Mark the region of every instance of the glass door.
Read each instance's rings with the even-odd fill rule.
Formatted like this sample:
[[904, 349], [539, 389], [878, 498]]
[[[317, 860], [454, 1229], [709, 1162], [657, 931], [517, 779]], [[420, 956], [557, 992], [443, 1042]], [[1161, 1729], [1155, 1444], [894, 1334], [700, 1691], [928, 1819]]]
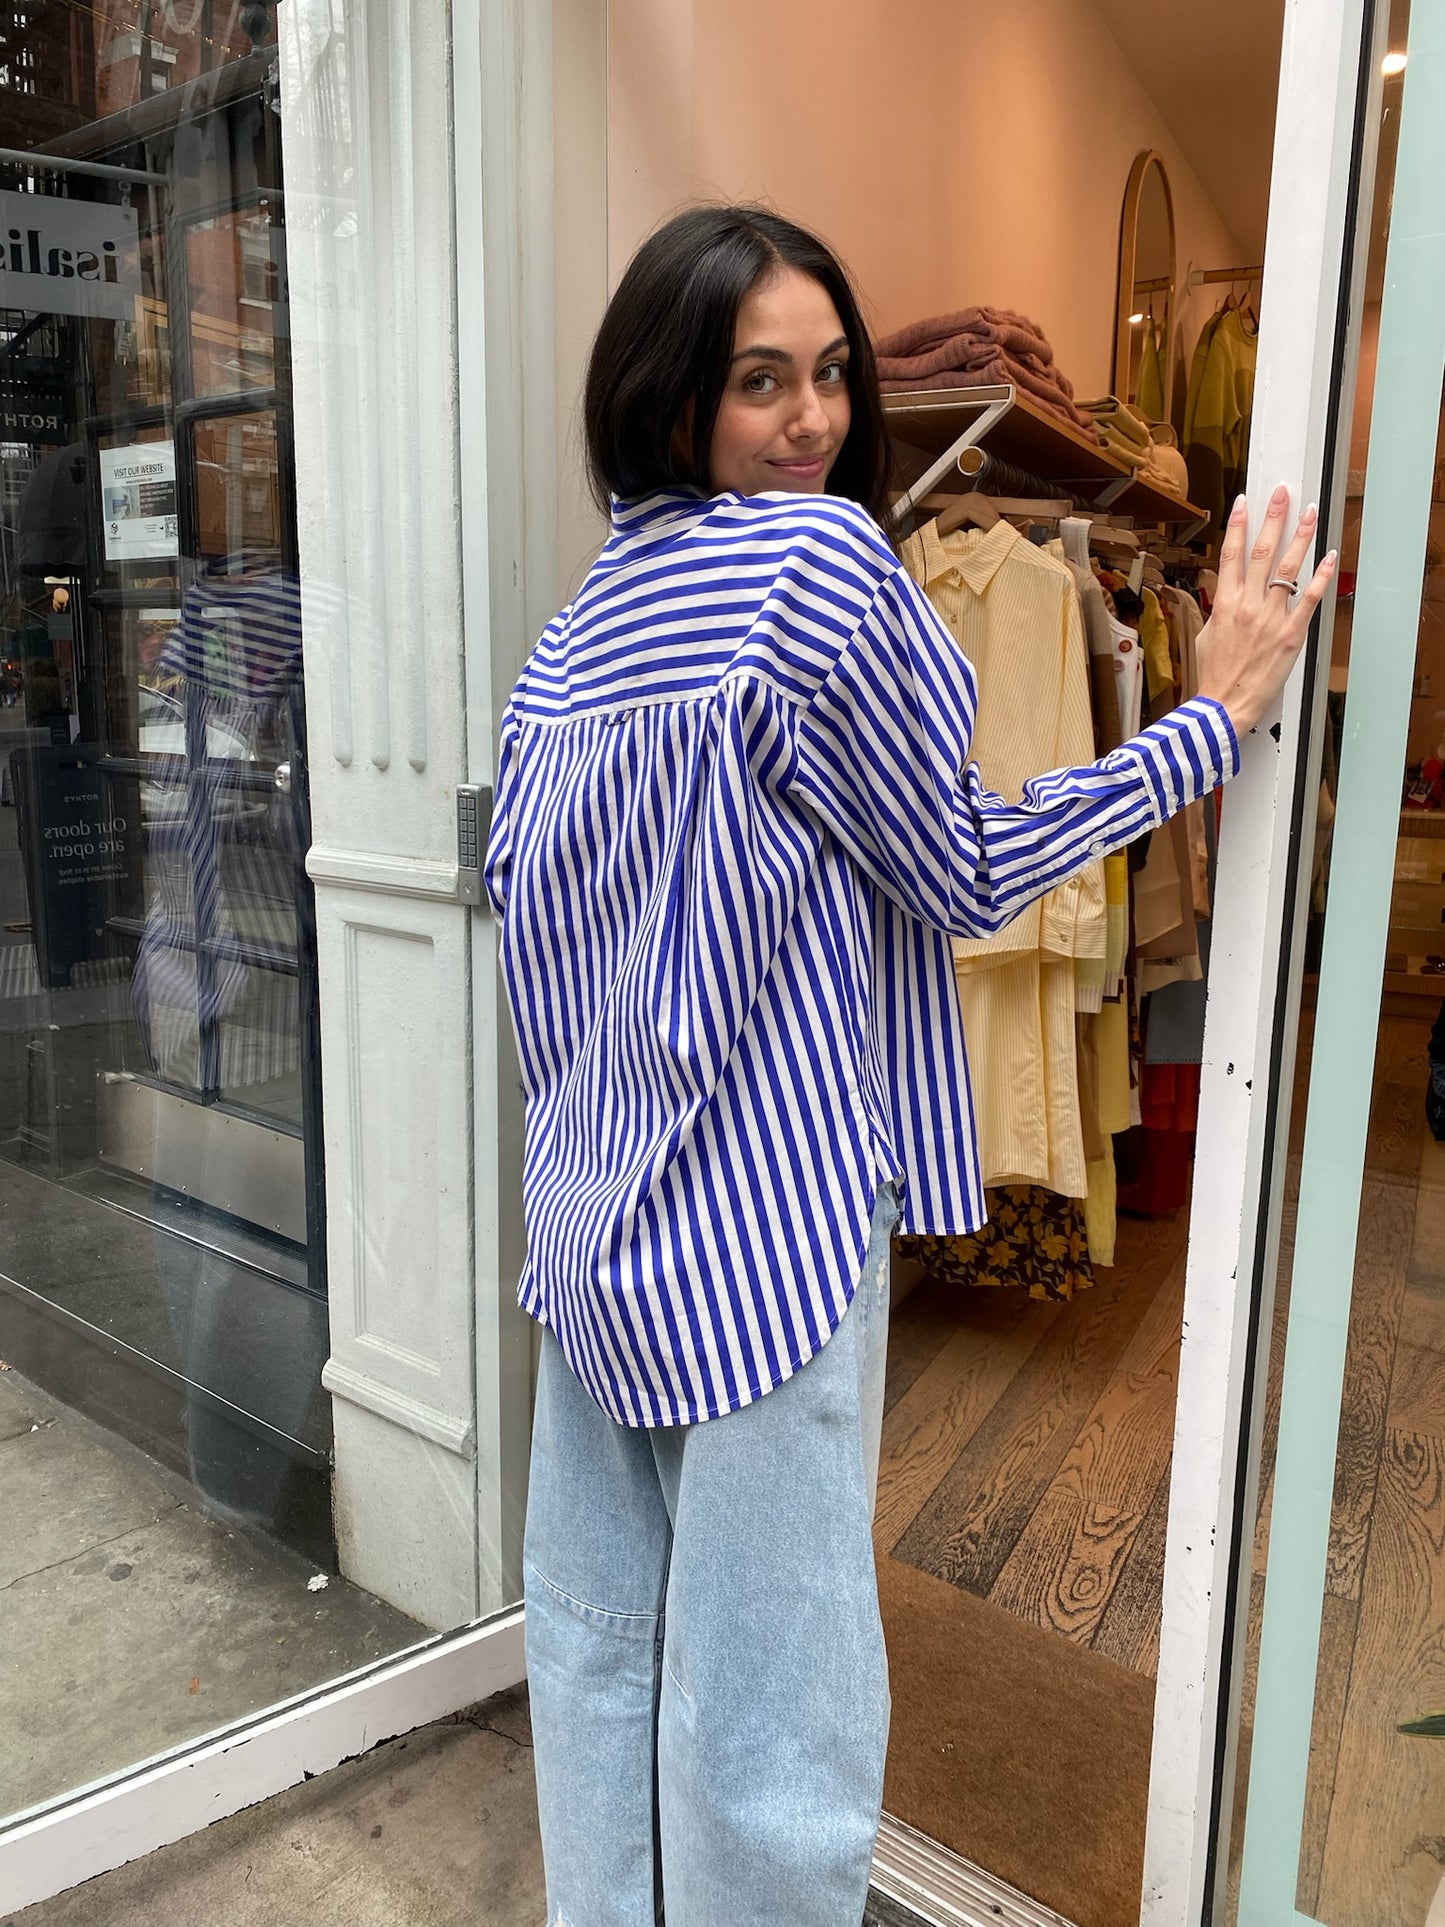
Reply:
[[1445, 258], [1437, 207], [1445, 150], [1445, 23], [1437, 7], [1395, 5], [1383, 58], [1380, 164], [1364, 296], [1364, 338], [1350, 459], [1340, 606], [1333, 639], [1318, 833], [1300, 875], [1311, 896], [1299, 1046], [1302, 1116], [1285, 1165], [1283, 1248], [1267, 1364], [1261, 1359], [1259, 1510], [1239, 1597], [1246, 1653], [1232, 1841], [1220, 1849], [1217, 1913], [1249, 1927], [1293, 1921], [1340, 1927], [1400, 1927], [1445, 1919], [1445, 1659], [1445, 1312], [1445, 1166], [1445, 839], [1445, 666], [1440, 615], [1445, 534], [1445, 321]]

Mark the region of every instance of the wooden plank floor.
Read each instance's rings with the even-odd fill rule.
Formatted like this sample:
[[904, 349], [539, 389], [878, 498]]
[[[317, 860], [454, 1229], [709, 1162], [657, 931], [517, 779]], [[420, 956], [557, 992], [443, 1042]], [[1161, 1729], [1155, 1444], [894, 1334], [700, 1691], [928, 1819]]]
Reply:
[[904, 1300], [894, 1320], [875, 1536], [877, 1549], [1148, 1675], [1157, 1663], [1163, 1540], [1182, 1310], [1186, 1218], [1169, 1221], [1120, 1220], [1118, 1263], [1068, 1304], [1045, 1303], [1011, 1292], [920, 1287]]
[[[1120, 1220], [1119, 1265], [1066, 1306], [1009, 1293], [920, 1287], [899, 1306], [892, 1338], [877, 1522], [878, 1549], [1144, 1674], [1155, 1672], [1187, 1224]], [[1298, 1906], [1330, 1927], [1391, 1927], [1423, 1922], [1445, 1878], [1445, 1741], [1400, 1735], [1399, 1722], [1445, 1709], [1445, 1146], [1434, 1144], [1422, 1120], [1430, 1012], [1381, 1018], [1342, 1407]], [[1309, 1052], [1309, 1014], [1303, 1024], [1266, 1405], [1247, 1650], [1242, 1768], [1247, 1760], [1270, 1510]]]

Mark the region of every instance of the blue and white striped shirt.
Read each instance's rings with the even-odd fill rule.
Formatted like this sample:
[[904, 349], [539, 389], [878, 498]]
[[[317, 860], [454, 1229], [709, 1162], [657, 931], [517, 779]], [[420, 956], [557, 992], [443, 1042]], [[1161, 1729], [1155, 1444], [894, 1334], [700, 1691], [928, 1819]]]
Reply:
[[1039, 776], [1016, 804], [987, 791], [967, 762], [977, 694], [969, 664], [863, 509], [837, 497], [668, 491], [615, 507], [610, 536], [574, 602], [545, 629], [504, 715], [487, 874], [527, 1096], [524, 1204], [529, 1244], [520, 1303], [553, 1330], [573, 1371], [610, 1416], [630, 1426], [694, 1423], [744, 1406], [783, 1382], [820, 1350], [845, 1313], [861, 1268], [878, 1186], [902, 1180], [906, 1230], [966, 1232], [985, 1217], [948, 933], [985, 936], [1089, 860], [1128, 842], [1236, 771], [1237, 743], [1223, 708], [1197, 699], [1091, 767]]

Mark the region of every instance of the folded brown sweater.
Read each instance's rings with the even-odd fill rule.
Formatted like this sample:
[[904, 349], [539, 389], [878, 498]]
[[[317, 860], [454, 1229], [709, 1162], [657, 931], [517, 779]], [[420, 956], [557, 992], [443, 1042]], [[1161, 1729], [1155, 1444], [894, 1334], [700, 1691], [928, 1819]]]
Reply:
[[996, 382], [1010, 382], [1093, 439], [1097, 438], [1092, 421], [1074, 405], [1072, 385], [1054, 363], [1052, 348], [1033, 322], [1008, 310], [977, 307], [917, 322], [874, 343], [880, 381], [884, 391], [897, 392], [917, 389], [964, 388]]
[[[1036, 324], [1014, 311], [979, 305], [942, 316], [917, 321], [874, 343], [879, 359], [906, 358], [910, 361], [948, 347], [962, 335], [1017, 353], [1033, 354], [1046, 363], [1053, 361], [1053, 350]], [[919, 369], [920, 373], [939, 372], [949, 363], [941, 361], [936, 369]]]

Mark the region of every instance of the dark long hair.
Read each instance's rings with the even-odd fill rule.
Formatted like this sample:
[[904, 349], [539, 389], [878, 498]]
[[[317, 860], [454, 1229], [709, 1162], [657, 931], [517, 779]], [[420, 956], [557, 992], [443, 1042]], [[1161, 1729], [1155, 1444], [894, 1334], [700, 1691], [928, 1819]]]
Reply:
[[[846, 269], [822, 240], [775, 213], [752, 205], [702, 205], [683, 211], [654, 233], [634, 255], [604, 315], [591, 353], [584, 392], [584, 415], [589, 479], [598, 505], [606, 514], [612, 496], [631, 499], [665, 487], [690, 486], [710, 491], [711, 440], [732, 357], [738, 313], [747, 292], [780, 267], [793, 267], [817, 280], [832, 298], [850, 347], [848, 371], [852, 424], [829, 474], [828, 492], [856, 500], [881, 523], [887, 514], [890, 455], [872, 348]], [[691, 434], [676, 434], [691, 402]]]

